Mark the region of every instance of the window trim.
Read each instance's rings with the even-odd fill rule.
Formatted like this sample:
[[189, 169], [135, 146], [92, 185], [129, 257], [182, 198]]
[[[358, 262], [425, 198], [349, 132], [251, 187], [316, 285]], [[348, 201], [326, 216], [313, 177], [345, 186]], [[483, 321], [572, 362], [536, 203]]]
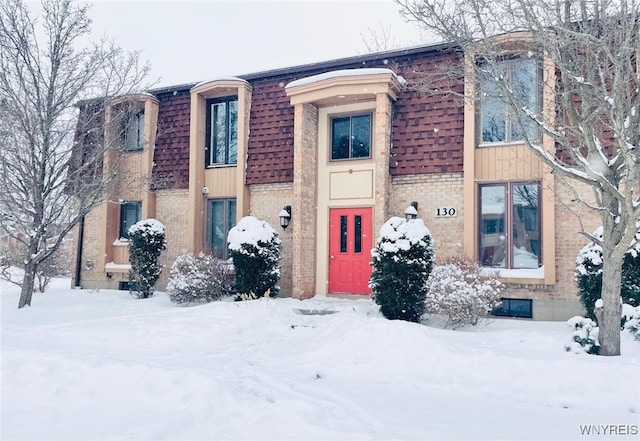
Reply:
[[[207, 208], [206, 217], [206, 247], [207, 251], [213, 254], [215, 251], [212, 245], [213, 235], [213, 220], [211, 215], [212, 207], [214, 202], [224, 202], [224, 208], [225, 234], [224, 243], [227, 244], [228, 234], [231, 228], [229, 220], [230, 218], [230, 214], [233, 213], [234, 220], [233, 225], [237, 224], [237, 218], [236, 211], [230, 209], [230, 202], [233, 201], [236, 205], [235, 207], [237, 211], [237, 197], [222, 197], [218, 198], [208, 198], [206, 204]], [[228, 244], [222, 251], [221, 255], [217, 257], [225, 260], [229, 258]]]
[[141, 220], [142, 208], [142, 201], [125, 201], [120, 204], [120, 210], [119, 217], [120, 215], [119, 224], [119, 240], [128, 240], [128, 227], [125, 232], [125, 215], [124, 217], [126, 207], [135, 207], [137, 217], [137, 221]]
[[[370, 111], [365, 111], [361, 112], [353, 112], [341, 114], [333, 114], [329, 116], [328, 129], [329, 133], [328, 140], [328, 150], [329, 162], [353, 161], [364, 160], [369, 160], [373, 158], [373, 147], [372, 143], [373, 139], [373, 134], [375, 129], [374, 124], [374, 114]], [[334, 126], [333, 124], [334, 120], [340, 119], [349, 118], [349, 134], [351, 135], [353, 130], [353, 117], [369, 116], [369, 137], [368, 156], [358, 157], [352, 157], [353, 151], [351, 139], [350, 135], [349, 140], [349, 157], [345, 158], [341, 158], [333, 159], [333, 130]]]
[[[477, 217], [476, 229], [477, 237], [476, 248], [477, 246], [476, 257], [479, 263], [484, 267], [493, 270], [529, 270], [538, 269], [544, 266], [544, 239], [542, 204], [542, 182], [539, 180], [517, 180], [515, 181], [506, 181], [486, 182], [478, 184], [476, 213]], [[539, 237], [538, 264], [538, 268], [519, 268], [514, 266], [514, 260], [513, 245], [514, 241], [513, 230], [513, 187], [520, 185], [533, 185], [537, 185], [538, 191], [537, 197], [538, 205], [538, 215], [536, 219]], [[482, 210], [482, 187], [505, 187], [505, 206], [504, 227], [506, 239], [505, 249], [506, 253], [505, 260], [508, 264], [504, 267], [484, 266], [481, 254], [482, 248], [483, 222], [481, 210]]]
[[[238, 95], [228, 95], [230, 96], [219, 97], [206, 99], [205, 104], [205, 164], [205, 168], [211, 168], [237, 166], [238, 162], [238, 118], [238, 112], [236, 118], [235, 130], [236, 134], [236, 158], [235, 162], [229, 162], [231, 140], [232, 134], [232, 130], [230, 130], [229, 107], [229, 103], [236, 102], [236, 112], [239, 111], [239, 99]], [[212, 113], [211, 108], [213, 104], [218, 104], [225, 103], [225, 123], [226, 135], [224, 151], [224, 162], [214, 162], [215, 149], [212, 148], [211, 143]]]
[[[485, 81], [490, 81], [487, 79], [479, 81], [477, 88], [479, 92], [479, 96], [476, 107], [476, 135], [475, 133], [476, 144], [477, 148], [500, 146], [520, 145], [526, 143], [525, 138], [515, 140], [511, 139], [511, 129], [513, 126], [513, 121], [517, 118], [517, 114], [509, 107], [508, 103], [504, 102], [505, 132], [505, 140], [501, 141], [483, 141], [483, 109], [485, 100], [484, 95]], [[524, 55], [518, 55], [497, 61], [497, 65], [508, 64], [507, 75], [509, 75], [511, 81], [513, 81], [514, 70], [513, 67], [519, 62], [536, 61], [536, 103], [537, 107], [536, 112], [541, 116], [544, 110], [543, 107], [543, 69], [542, 60], [537, 57], [527, 57]], [[538, 142], [542, 140], [542, 132], [539, 127], [536, 127], [536, 135], [530, 140]], [[482, 60], [477, 61], [482, 65]]]

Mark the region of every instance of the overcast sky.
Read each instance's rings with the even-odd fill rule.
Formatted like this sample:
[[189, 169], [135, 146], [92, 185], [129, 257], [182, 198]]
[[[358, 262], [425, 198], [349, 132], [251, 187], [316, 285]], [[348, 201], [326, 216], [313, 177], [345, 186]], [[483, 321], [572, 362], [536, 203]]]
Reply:
[[90, 13], [93, 20], [93, 31], [96, 37], [107, 33], [121, 46], [129, 50], [141, 50], [143, 58], [150, 60], [153, 78], [161, 77], [159, 85], [164, 86], [193, 82], [225, 76], [238, 75], [367, 53], [361, 35], [367, 36], [370, 30], [390, 29], [392, 34], [392, 44], [396, 46], [412, 46], [424, 41], [415, 25], [405, 23], [398, 11], [398, 6], [391, 0], [330, 1], [326, 0], [310, 1], [291, 0], [285, 1], [147, 1], [126, 1], [94, 0]]

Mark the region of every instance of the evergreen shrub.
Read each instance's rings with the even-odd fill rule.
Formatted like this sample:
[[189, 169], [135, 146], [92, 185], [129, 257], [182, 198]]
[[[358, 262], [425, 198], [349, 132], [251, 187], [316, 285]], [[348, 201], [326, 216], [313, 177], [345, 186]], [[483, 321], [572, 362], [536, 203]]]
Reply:
[[372, 251], [373, 265], [373, 271], [369, 283], [374, 301], [380, 306], [380, 310], [384, 317], [391, 319], [397, 319], [420, 323], [424, 310], [426, 292], [426, 282], [432, 270], [434, 255], [431, 234], [425, 225], [422, 219], [413, 219], [408, 221], [399, 217], [391, 217], [382, 227], [375, 247]]
[[159, 258], [162, 251], [166, 249], [166, 245], [165, 228], [163, 224], [155, 219], [146, 219], [138, 222], [130, 227], [128, 232], [130, 269], [129, 274], [130, 292], [134, 297], [141, 298], [147, 298], [153, 296], [153, 289], [162, 271], [162, 266], [159, 262]]
[[598, 354], [600, 349], [598, 341], [598, 328], [596, 323], [591, 319], [579, 316], [575, 316], [566, 322], [573, 331], [571, 337], [571, 342], [565, 346], [566, 351], [577, 353], [585, 352], [589, 354]]
[[[595, 319], [593, 311], [596, 300], [601, 297], [602, 281], [602, 270], [603, 266], [601, 245], [591, 242], [579, 251], [576, 261], [575, 279], [578, 286], [580, 300], [586, 311], [587, 318]], [[635, 306], [640, 306], [640, 229], [634, 241], [625, 256], [622, 267], [621, 297], [623, 302]], [[600, 227], [593, 234], [597, 237], [602, 238], [602, 228]]]
[[278, 281], [280, 277], [280, 269], [281, 247], [279, 237], [269, 223], [251, 216], [245, 216], [228, 233], [228, 244], [235, 271], [235, 280], [234, 289], [238, 293], [237, 300], [249, 300], [268, 296], [276, 297], [279, 291]]

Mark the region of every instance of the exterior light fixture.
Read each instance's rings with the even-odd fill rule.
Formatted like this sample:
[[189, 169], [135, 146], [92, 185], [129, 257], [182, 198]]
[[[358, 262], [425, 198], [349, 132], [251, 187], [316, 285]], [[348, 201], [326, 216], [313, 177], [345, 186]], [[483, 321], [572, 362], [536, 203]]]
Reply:
[[418, 214], [417, 210], [418, 208], [418, 202], [414, 201], [404, 210], [405, 217], [407, 221], [414, 219], [416, 219]]
[[285, 230], [289, 226], [291, 218], [291, 206], [287, 205], [280, 211], [279, 215], [280, 223], [281, 227]]

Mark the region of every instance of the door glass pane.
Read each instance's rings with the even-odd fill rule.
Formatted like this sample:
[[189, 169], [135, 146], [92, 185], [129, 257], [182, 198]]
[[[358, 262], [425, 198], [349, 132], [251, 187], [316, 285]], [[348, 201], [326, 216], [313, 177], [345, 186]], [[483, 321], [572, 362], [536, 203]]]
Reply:
[[225, 228], [227, 224], [225, 220], [225, 212], [224, 201], [220, 200], [221, 201], [210, 201], [210, 244], [211, 252], [219, 257], [224, 257], [224, 254], [226, 247], [225, 241], [226, 237], [226, 233]]
[[331, 159], [345, 159], [349, 158], [349, 148], [350, 126], [350, 117], [345, 117], [343, 118], [336, 118], [332, 119], [332, 140]]
[[480, 233], [479, 260], [483, 266], [504, 268], [506, 265], [506, 243], [507, 241], [505, 229], [505, 198], [506, 194], [504, 186], [482, 186], [480, 189]]
[[362, 253], [362, 216], [357, 214], [354, 218], [354, 252], [358, 253]]
[[347, 251], [347, 216], [342, 215], [344, 216], [340, 216], [340, 252], [342, 253], [346, 253]]
[[370, 144], [371, 122], [370, 115], [361, 115], [352, 117], [352, 146], [351, 144], [352, 152], [352, 158], [364, 158], [370, 156]]
[[236, 223], [236, 200], [231, 198], [228, 202], [228, 210], [227, 221], [228, 219], [227, 228], [227, 233]]
[[541, 260], [540, 247], [539, 209], [538, 184], [521, 184], [512, 186], [512, 224], [513, 268], [539, 268]]

